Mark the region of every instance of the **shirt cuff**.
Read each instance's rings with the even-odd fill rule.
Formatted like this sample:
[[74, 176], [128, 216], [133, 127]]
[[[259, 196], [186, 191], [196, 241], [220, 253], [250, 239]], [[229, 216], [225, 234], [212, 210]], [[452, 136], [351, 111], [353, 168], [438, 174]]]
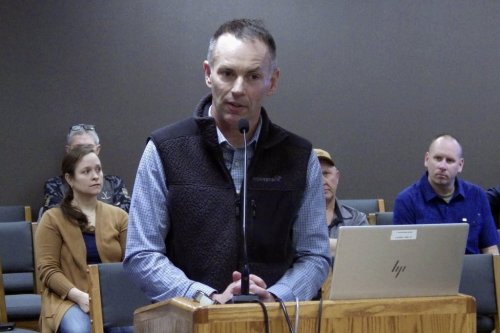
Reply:
[[267, 289], [270, 293], [277, 297], [286, 302], [293, 301], [295, 301], [296, 297], [291, 288], [284, 284], [276, 284]]
[[217, 292], [218, 291], [204, 284], [198, 282], [194, 282], [188, 289], [185, 294], [184, 297], [191, 299], [194, 297], [197, 291], [201, 291], [208, 295], [210, 295], [215, 292]]

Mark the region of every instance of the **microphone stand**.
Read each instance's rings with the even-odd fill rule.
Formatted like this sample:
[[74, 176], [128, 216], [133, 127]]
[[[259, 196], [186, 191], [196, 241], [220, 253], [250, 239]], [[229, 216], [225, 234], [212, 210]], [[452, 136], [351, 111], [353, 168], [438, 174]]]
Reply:
[[249, 129], [249, 123], [247, 119], [241, 118], [238, 125], [240, 131], [243, 135], [244, 143], [244, 157], [243, 192], [242, 226], [243, 234], [243, 269], [241, 275], [241, 291], [240, 295], [234, 295], [232, 299], [232, 303], [247, 303], [259, 301], [259, 296], [249, 293], [249, 280], [250, 272], [248, 259], [247, 246], [246, 226], [247, 222], [247, 174], [247, 144], [246, 135]]

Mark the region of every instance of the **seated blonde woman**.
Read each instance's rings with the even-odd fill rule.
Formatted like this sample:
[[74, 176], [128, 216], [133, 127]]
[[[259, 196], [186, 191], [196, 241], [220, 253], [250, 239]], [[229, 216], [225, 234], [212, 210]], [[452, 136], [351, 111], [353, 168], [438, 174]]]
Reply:
[[62, 162], [62, 173], [69, 186], [64, 198], [59, 206], [46, 212], [40, 221], [35, 237], [35, 250], [37, 254], [37, 266], [43, 286], [42, 303], [42, 312], [40, 318], [40, 325], [42, 332], [70, 332], [75, 333], [90, 332], [88, 281], [87, 274], [87, 265], [104, 262], [118, 262], [123, 260], [125, 250], [128, 215], [124, 210], [96, 200], [103, 183], [103, 171], [98, 157], [91, 146], [79, 146], [68, 152]]

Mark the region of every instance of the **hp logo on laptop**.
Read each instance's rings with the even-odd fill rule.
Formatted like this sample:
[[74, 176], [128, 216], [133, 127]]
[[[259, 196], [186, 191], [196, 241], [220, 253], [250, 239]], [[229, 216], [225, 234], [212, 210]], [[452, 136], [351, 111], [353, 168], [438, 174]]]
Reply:
[[404, 272], [406, 268], [406, 266], [399, 265], [399, 260], [397, 260], [391, 272], [395, 273], [394, 279], [398, 277], [400, 273]]

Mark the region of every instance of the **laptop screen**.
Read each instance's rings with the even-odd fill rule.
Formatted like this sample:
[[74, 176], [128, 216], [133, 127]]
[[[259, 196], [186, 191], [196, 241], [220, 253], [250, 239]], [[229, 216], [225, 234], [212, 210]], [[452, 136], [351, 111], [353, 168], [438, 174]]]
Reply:
[[340, 227], [330, 292], [330, 299], [351, 299], [430, 296], [457, 295], [469, 225], [465, 223], [447, 223], [440, 224], [396, 225], [364, 226], [346, 226]]

